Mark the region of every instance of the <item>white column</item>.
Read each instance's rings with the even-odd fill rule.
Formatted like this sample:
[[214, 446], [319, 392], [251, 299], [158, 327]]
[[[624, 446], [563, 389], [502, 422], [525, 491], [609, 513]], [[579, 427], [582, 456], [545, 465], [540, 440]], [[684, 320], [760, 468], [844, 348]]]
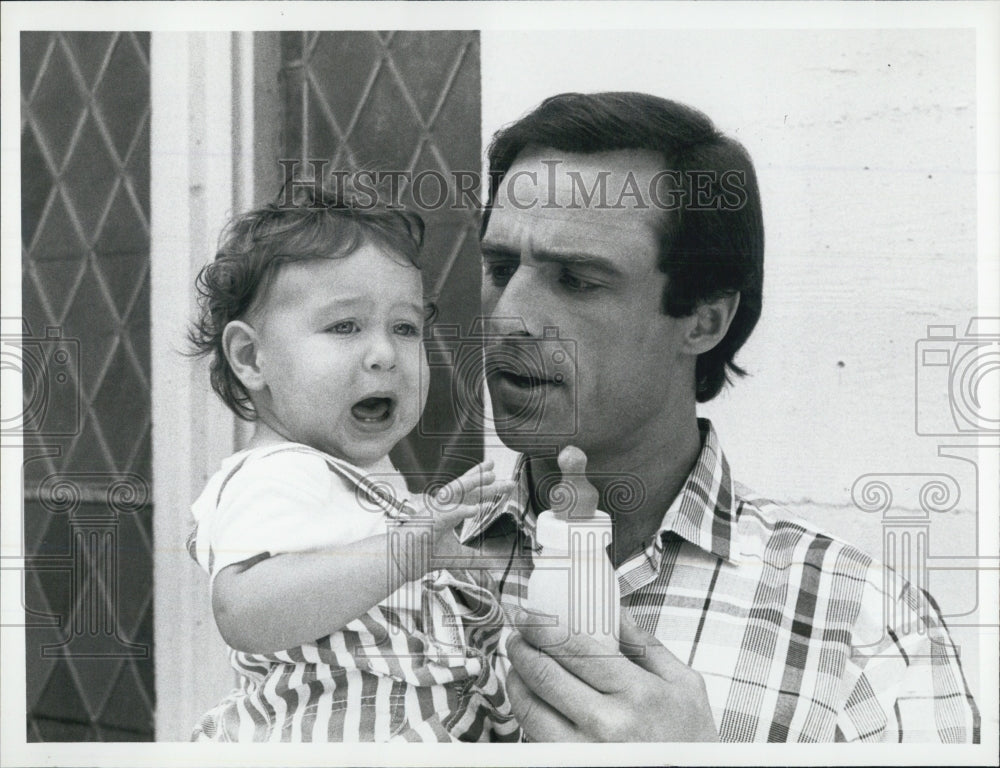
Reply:
[[157, 740], [186, 740], [200, 715], [231, 688], [234, 679], [210, 611], [207, 578], [186, 553], [185, 543], [190, 524], [190, 505], [223, 458], [234, 451], [235, 419], [210, 390], [207, 363], [185, 357], [187, 326], [195, 312], [194, 279], [202, 264], [214, 257], [219, 232], [242, 199], [234, 201], [234, 184], [246, 184], [245, 170], [237, 151], [246, 137], [234, 137], [242, 112], [233, 108], [234, 83], [245, 82], [234, 69], [234, 48], [241, 40], [230, 33], [151, 33], [151, 125], [151, 308], [153, 493], [154, 497], [154, 609]]

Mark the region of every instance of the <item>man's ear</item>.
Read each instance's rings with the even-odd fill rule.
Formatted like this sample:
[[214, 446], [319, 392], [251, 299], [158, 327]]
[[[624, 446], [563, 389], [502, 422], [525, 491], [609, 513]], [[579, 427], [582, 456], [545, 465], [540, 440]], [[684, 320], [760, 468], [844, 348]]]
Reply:
[[740, 294], [736, 293], [701, 303], [690, 317], [690, 323], [685, 339], [686, 350], [691, 354], [698, 355], [713, 349], [725, 336], [739, 306]]
[[249, 392], [260, 392], [266, 385], [260, 365], [260, 345], [257, 331], [245, 321], [236, 320], [228, 323], [223, 331], [222, 338], [223, 349], [230, 367]]

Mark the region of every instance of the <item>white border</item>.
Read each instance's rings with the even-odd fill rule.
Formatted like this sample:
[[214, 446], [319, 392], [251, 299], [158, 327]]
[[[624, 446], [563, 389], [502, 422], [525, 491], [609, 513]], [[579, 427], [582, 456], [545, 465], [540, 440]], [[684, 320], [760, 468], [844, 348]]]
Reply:
[[[2, 185], [0, 237], [4, 263], [0, 293], [4, 315], [20, 314], [19, 127], [14, 105], [19, 104], [18, 33], [27, 29], [220, 31], [269, 29], [468, 29], [793, 28], [976, 28], [977, 34], [980, 295], [979, 315], [1000, 315], [997, 258], [1000, 241], [996, 212], [1000, 207], [998, 75], [1000, 71], [1000, 7], [995, 3], [729, 3], [486, 3], [192, 3], [7, 3], [0, 8], [0, 83], [4, 117], [0, 134]], [[564, 745], [523, 745], [485, 749], [470, 744], [440, 748], [412, 744], [398, 749], [382, 746], [241, 745], [205, 747], [185, 744], [23, 744], [24, 705], [23, 634], [19, 628], [3, 628], [0, 640], [4, 662], [0, 684], [2, 711], [0, 761], [3, 765], [181, 765], [404, 764], [420, 765], [486, 763], [497, 765], [600, 763], [785, 764], [997, 764], [997, 744], [955, 747], [894, 745], [876, 746], [723, 745], [717, 747], [656, 745], [575, 747]], [[10, 463], [17, 461], [15, 449], [5, 448], [0, 529], [3, 556], [20, 555], [20, 519], [8, 511], [21, 509], [17, 483], [10, 482]], [[997, 690], [996, 635], [983, 638], [984, 711], [996, 711], [996, 699], [984, 699]], [[4, 578], [0, 609], [5, 618], [20, 610], [15, 579]], [[980, 514], [982, 542], [997, 542], [997, 515]], [[995, 496], [981, 499], [981, 510], [1000, 508]], [[988, 578], [993, 606], [997, 604], [996, 581]]]
[[303, 0], [232, 2], [199, 2], [191, 0], [135, 2], [76, 2], [27, 2], [3, 3], [4, 23], [18, 30], [135, 30], [186, 31], [413, 29], [563, 30], [568, 29], [691, 29], [712, 28], [751, 29], [977, 28], [988, 34], [995, 33], [998, 10], [995, 2], [933, 2], [918, 0], [901, 5], [891, 2], [846, 3], [827, 0], [816, 2], [777, 1], [743, 2], [728, 0], [710, 3], [645, 0], [577, 3], [570, 0], [509, 2], [494, 0], [483, 2], [400, 2], [396, 0], [381, 2], [308, 2]]

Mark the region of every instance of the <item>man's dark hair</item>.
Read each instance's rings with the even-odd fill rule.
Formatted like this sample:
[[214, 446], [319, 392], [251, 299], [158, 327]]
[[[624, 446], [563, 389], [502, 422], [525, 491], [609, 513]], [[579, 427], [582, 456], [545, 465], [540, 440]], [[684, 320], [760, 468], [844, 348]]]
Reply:
[[715, 348], [699, 356], [696, 365], [696, 401], [709, 402], [730, 381], [728, 371], [741, 377], [747, 373], [734, 362], [735, 355], [749, 337], [761, 314], [762, 302], [764, 239], [761, 205], [755, 173], [748, 153], [739, 143], [719, 132], [707, 116], [685, 105], [647, 94], [628, 92], [609, 92], [593, 94], [565, 93], [546, 99], [534, 111], [498, 132], [489, 147], [490, 190], [481, 230], [484, 236], [502, 178], [525, 148], [532, 146], [582, 154], [631, 149], [653, 150], [663, 156], [664, 169], [683, 179], [692, 179], [692, 172], [711, 171], [715, 180], [703, 188], [708, 200], [724, 199], [727, 193], [719, 186], [724, 173], [738, 180], [743, 192], [740, 205], [702, 208], [693, 205], [690, 193], [679, 207], [666, 213], [661, 236], [658, 266], [667, 276], [661, 311], [673, 317], [689, 316], [701, 303], [740, 292], [740, 304], [727, 333]]
[[[295, 183], [296, 193], [291, 202], [273, 203], [234, 217], [221, 234], [219, 249], [214, 260], [203, 267], [196, 278], [199, 311], [188, 332], [193, 356], [210, 356], [210, 378], [212, 387], [234, 414], [247, 421], [256, 420], [256, 414], [248, 392], [229, 364], [222, 342], [225, 328], [229, 322], [248, 318], [261, 304], [282, 265], [314, 259], [339, 259], [350, 255], [366, 243], [372, 243], [420, 268], [420, 253], [424, 232], [423, 219], [413, 212], [389, 208], [378, 203], [362, 203], [350, 192], [344, 192], [311, 183]], [[425, 301], [428, 320], [434, 316], [434, 304]]]

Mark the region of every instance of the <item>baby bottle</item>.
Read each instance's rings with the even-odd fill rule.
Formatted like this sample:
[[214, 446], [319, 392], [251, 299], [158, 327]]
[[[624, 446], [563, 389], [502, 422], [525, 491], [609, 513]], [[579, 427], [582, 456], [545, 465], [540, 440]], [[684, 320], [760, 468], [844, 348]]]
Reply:
[[619, 621], [620, 599], [617, 578], [607, 551], [612, 541], [612, 522], [609, 515], [597, 509], [598, 493], [584, 475], [586, 459], [582, 451], [570, 446], [558, 455], [564, 486], [554, 492], [554, 496], [562, 496], [565, 503], [555, 504], [555, 509], [542, 512], [537, 518], [535, 539], [542, 549], [533, 556], [533, 570], [528, 583], [527, 608], [534, 613], [533, 620], [560, 627], [560, 640], [544, 650], [552, 653], [573, 634], [585, 634], [597, 640], [606, 654], [619, 654]]

